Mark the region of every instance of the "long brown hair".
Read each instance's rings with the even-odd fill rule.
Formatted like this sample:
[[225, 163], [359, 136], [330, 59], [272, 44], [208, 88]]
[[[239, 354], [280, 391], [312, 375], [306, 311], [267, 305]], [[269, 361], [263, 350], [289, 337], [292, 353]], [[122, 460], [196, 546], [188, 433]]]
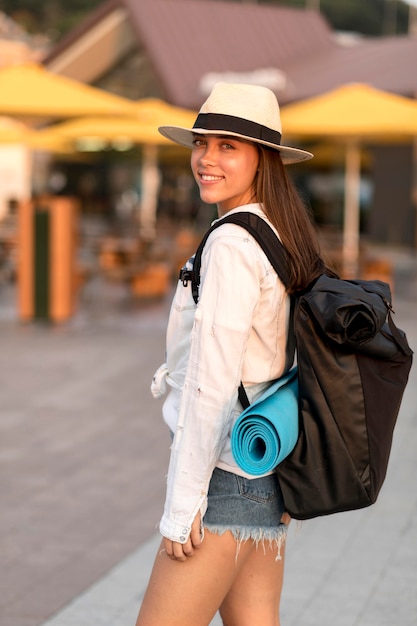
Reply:
[[281, 241], [289, 255], [290, 277], [289, 293], [304, 289], [326, 269], [320, 254], [320, 248], [318, 238], [310, 213], [286, 171], [279, 154], [276, 150], [266, 148], [258, 144], [259, 154], [259, 170], [254, 182], [257, 201], [261, 203], [268, 218], [278, 231]]

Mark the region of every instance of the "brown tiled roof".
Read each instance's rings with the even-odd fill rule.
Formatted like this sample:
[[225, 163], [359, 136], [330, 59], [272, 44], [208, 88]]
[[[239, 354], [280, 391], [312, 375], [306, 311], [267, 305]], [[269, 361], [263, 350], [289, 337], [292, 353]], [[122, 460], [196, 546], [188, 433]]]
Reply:
[[269, 68], [282, 71], [287, 79], [285, 89], [277, 92], [281, 104], [316, 95], [350, 82], [364, 82], [381, 89], [416, 98], [417, 88], [417, 37], [405, 37], [361, 38], [352, 45], [342, 45], [336, 38], [322, 15], [314, 11], [284, 7], [212, 0], [108, 0], [101, 5], [76, 29], [60, 41], [45, 61], [47, 65], [65, 51], [109, 13], [119, 7], [126, 9], [132, 27], [137, 34], [138, 45], [144, 48], [160, 84], [166, 100], [175, 105], [193, 109], [198, 109], [205, 95], [199, 88], [201, 79], [209, 73], [247, 73]]
[[312, 96], [335, 88], [341, 85], [353, 82], [363, 82], [380, 89], [401, 95], [415, 98], [417, 94], [417, 37], [404, 37], [362, 39], [350, 46], [339, 46], [330, 54], [316, 54], [286, 68], [291, 79], [294, 95], [297, 100]]
[[207, 0], [123, 0], [131, 15], [132, 22], [151, 59], [156, 72], [164, 86], [169, 100], [176, 105], [195, 108], [201, 104], [202, 95], [199, 89], [199, 82], [203, 75], [209, 72], [245, 72], [267, 68], [282, 69], [291, 62], [306, 60], [313, 50], [317, 53], [332, 50], [334, 46], [331, 32], [323, 18], [316, 12], [303, 10], [235, 2], [219, 2]]

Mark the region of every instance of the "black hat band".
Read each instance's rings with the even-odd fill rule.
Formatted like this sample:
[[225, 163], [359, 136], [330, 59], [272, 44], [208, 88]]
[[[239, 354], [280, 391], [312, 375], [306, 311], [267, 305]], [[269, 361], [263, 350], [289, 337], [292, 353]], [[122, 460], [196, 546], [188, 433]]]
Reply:
[[267, 127], [252, 121], [229, 115], [209, 113], [204, 114], [200, 113], [197, 117], [192, 129], [200, 129], [220, 131], [231, 132], [256, 140], [280, 145], [281, 141], [281, 133], [273, 130]]

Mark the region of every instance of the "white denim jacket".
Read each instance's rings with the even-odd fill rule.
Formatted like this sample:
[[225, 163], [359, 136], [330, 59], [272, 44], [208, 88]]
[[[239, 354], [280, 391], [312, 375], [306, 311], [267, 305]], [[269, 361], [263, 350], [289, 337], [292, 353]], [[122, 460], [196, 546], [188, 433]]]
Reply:
[[[171, 388], [163, 408], [164, 419], [174, 435], [168, 472], [166, 501], [160, 527], [161, 535], [183, 544], [189, 536], [192, 522], [200, 509], [203, 517], [207, 504], [207, 492], [211, 476], [215, 466], [238, 474], [245, 475], [235, 463], [231, 452], [230, 435], [233, 424], [242, 409], [237, 398], [239, 384], [242, 380], [250, 400], [258, 396], [270, 382], [282, 375], [285, 366], [289, 308], [289, 298], [265, 254], [252, 236], [239, 226], [227, 223], [210, 234], [203, 251], [198, 306], [193, 301], [190, 284], [178, 283], [169, 318], [167, 334], [167, 361], [154, 376], [152, 390], [156, 398], [164, 394], [166, 381]], [[243, 210], [255, 213], [267, 219], [259, 204], [251, 204], [231, 210], [229, 214]]]

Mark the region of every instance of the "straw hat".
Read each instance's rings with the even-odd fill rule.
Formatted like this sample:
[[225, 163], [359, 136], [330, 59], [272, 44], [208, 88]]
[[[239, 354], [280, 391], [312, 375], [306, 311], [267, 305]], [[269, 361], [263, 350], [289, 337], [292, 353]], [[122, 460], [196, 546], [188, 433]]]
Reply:
[[284, 164], [299, 162], [314, 157], [311, 153], [300, 149], [281, 145], [281, 139], [282, 131], [279, 106], [275, 94], [266, 87], [247, 84], [225, 83], [221, 82], [216, 84], [208, 98], [202, 106], [192, 129], [176, 126], [161, 126], [158, 130], [162, 135], [171, 140], [186, 147], [192, 148], [194, 134], [217, 134], [231, 136], [259, 143], [279, 151]]

